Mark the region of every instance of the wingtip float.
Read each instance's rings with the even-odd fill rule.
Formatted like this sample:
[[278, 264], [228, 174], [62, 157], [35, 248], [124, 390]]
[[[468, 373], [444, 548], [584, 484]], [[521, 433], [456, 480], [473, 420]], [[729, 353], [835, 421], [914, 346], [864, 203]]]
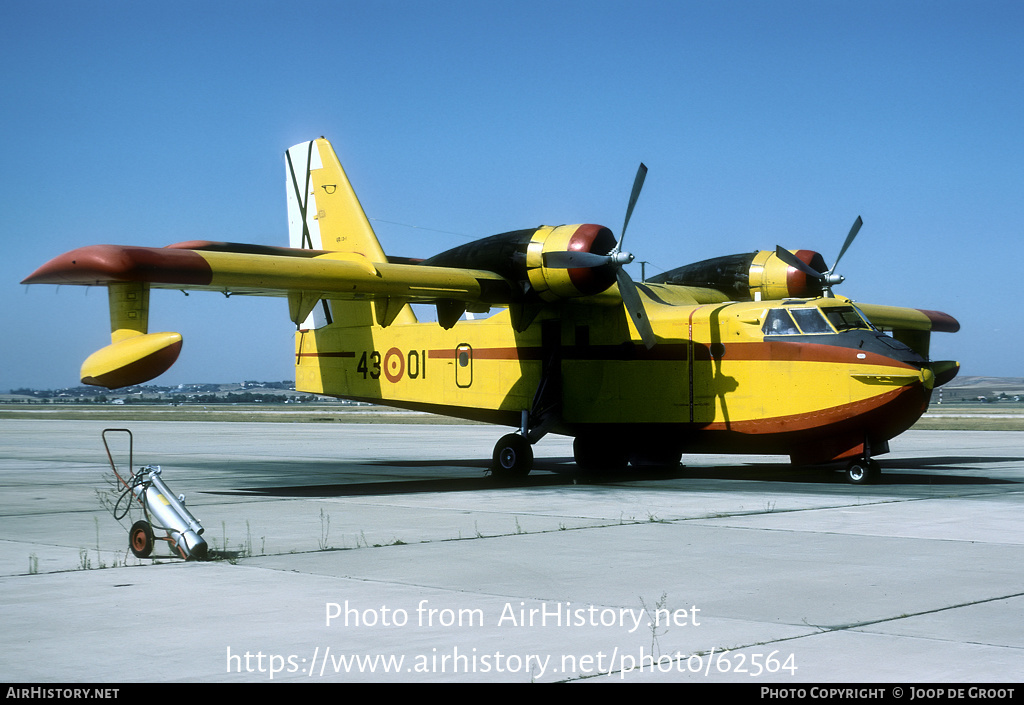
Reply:
[[163, 332], [135, 336], [119, 341], [96, 351], [85, 360], [80, 371], [80, 378], [84, 384], [114, 389], [144, 383], [166, 372], [178, 358], [182, 345], [182, 335], [172, 332]]
[[[850, 482], [869, 482], [879, 474], [875, 456], [888, 451], [888, 441], [911, 426], [927, 408], [932, 390], [957, 375], [957, 362], [929, 360], [931, 333], [959, 330], [956, 319], [937, 311], [855, 303], [831, 291], [845, 280], [835, 269], [863, 223], [858, 216], [831, 268], [816, 251], [775, 249], [715, 258], [678, 268], [636, 284], [623, 269], [635, 257], [623, 249], [623, 238], [647, 168], [637, 171], [618, 241], [608, 228], [591, 224], [536, 227], [489, 236], [425, 259], [390, 257], [384, 253], [331, 144], [323, 138], [294, 146], [285, 152], [289, 247], [192, 241], [163, 248], [97, 245], [62, 254], [25, 279], [25, 283], [100, 285], [109, 288], [111, 344], [88, 358], [82, 370], [83, 382], [114, 388], [146, 381], [166, 371], [181, 350], [180, 334], [148, 332], [149, 292], [153, 287], [287, 297], [294, 336], [296, 390], [503, 424], [519, 429], [497, 441], [492, 468], [496, 475], [521, 476], [532, 469], [532, 445], [549, 432], [573, 436], [576, 463], [584, 469], [677, 464], [683, 452], [785, 454], [798, 463], [846, 462]], [[419, 322], [409, 304], [436, 305], [437, 322]], [[465, 316], [505, 308], [486, 319]]]

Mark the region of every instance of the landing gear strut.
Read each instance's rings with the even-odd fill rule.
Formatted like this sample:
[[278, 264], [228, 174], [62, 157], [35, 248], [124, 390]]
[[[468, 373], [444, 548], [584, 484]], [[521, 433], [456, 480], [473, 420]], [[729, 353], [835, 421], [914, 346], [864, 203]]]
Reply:
[[880, 464], [871, 457], [876, 454], [883, 454], [889, 452], [889, 447], [887, 441], [877, 441], [873, 443], [869, 437], [865, 436], [861, 458], [855, 459], [848, 464], [845, 473], [848, 482], [855, 485], [872, 484], [877, 483], [881, 474]]
[[561, 404], [561, 363], [560, 346], [561, 324], [557, 319], [542, 323], [542, 348], [544, 352], [544, 359], [541, 378], [530, 409], [521, 410], [519, 432], [503, 436], [494, 447], [491, 468], [493, 476], [504, 479], [516, 479], [526, 477], [531, 471], [534, 458], [531, 445], [545, 436], [560, 416]]

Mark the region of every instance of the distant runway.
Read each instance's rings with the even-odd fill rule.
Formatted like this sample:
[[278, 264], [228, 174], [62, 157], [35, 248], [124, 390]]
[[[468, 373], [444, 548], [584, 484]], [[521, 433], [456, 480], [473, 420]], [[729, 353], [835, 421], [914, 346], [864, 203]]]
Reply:
[[[791, 467], [780, 457], [684, 456], [686, 467], [669, 474], [591, 478], [576, 474], [569, 438], [547, 437], [536, 446], [537, 468], [524, 482], [506, 486], [484, 476], [498, 427], [465, 425], [126, 422], [3, 419], [0, 432], [0, 673], [9, 682], [530, 681], [601, 680], [770, 683], [845, 682], [1019, 682], [1024, 602], [1024, 432], [911, 431], [893, 441], [879, 485], [851, 487], [840, 474]], [[127, 552], [127, 532], [100, 503], [109, 469], [99, 433], [110, 426], [131, 428], [136, 466], [155, 463], [202, 523], [216, 560], [184, 563], [160, 549], [157, 559], [137, 559]], [[124, 463], [126, 446], [115, 446], [115, 458]]]

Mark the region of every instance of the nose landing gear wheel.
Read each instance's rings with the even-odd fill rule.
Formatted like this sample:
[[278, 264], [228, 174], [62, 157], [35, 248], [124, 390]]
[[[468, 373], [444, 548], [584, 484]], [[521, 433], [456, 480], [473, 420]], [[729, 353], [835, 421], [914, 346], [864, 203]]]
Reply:
[[848, 465], [846, 471], [846, 475], [848, 483], [859, 485], [868, 484], [872, 484], [878, 481], [881, 473], [879, 464], [873, 460], [855, 460]]
[[494, 476], [502, 478], [519, 478], [527, 476], [532, 468], [533, 454], [530, 444], [524, 437], [518, 434], [509, 434], [502, 437], [495, 446], [492, 459], [492, 469]]
[[151, 553], [154, 546], [154, 536], [151, 525], [145, 521], [141, 520], [135, 522], [132, 526], [129, 532], [129, 545], [132, 552], [137, 558], [147, 558]]

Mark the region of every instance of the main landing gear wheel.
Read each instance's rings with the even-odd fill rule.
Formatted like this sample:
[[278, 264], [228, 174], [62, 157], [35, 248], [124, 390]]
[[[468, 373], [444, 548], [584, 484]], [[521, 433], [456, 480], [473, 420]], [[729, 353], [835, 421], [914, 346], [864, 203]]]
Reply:
[[147, 558], [151, 553], [154, 546], [154, 534], [151, 525], [142, 519], [134, 523], [129, 531], [129, 545], [132, 552], [137, 558]]
[[574, 459], [578, 468], [586, 473], [620, 472], [626, 469], [629, 463], [629, 454], [626, 449], [593, 436], [578, 436], [574, 439], [573, 446]]
[[532, 468], [533, 460], [533, 453], [529, 442], [520, 434], [507, 434], [501, 438], [495, 446], [492, 461], [492, 472], [497, 477], [508, 479], [526, 477]]
[[872, 484], [878, 481], [881, 473], [879, 464], [875, 461], [870, 459], [868, 460], [856, 460], [851, 462], [847, 467], [846, 472], [846, 476], [849, 483], [859, 485], [868, 484]]

